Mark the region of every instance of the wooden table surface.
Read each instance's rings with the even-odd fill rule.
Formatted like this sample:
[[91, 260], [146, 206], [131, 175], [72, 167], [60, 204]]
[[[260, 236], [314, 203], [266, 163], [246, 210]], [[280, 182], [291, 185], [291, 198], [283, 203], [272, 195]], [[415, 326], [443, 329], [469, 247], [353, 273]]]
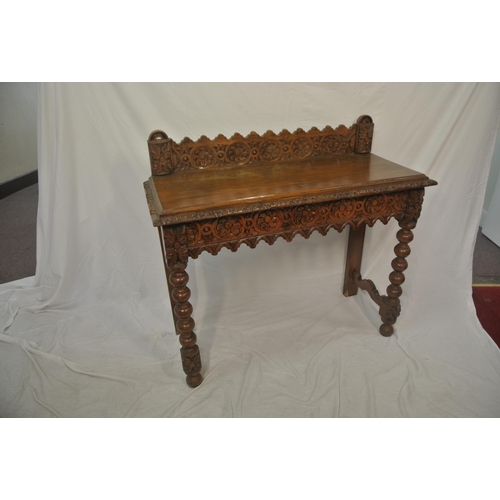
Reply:
[[165, 216], [189, 214], [238, 206], [252, 205], [258, 203], [297, 199], [333, 193], [346, 193], [369, 188], [390, 186], [390, 190], [397, 190], [398, 185], [414, 182], [427, 186], [428, 177], [422, 174], [372, 154], [345, 154], [332, 158], [248, 165], [224, 169], [212, 169], [181, 172], [174, 175], [151, 176], [150, 182], [157, 215]]

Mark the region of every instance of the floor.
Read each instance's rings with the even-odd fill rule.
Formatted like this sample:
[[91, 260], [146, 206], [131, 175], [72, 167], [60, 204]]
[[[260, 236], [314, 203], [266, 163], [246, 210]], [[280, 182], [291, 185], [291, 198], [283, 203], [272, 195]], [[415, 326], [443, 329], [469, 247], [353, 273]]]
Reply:
[[[38, 183], [0, 200], [0, 256], [0, 284], [34, 275], [36, 268], [36, 219], [38, 199]], [[473, 262], [473, 283], [478, 285], [483, 284], [500, 284], [500, 248], [483, 235], [479, 227]]]
[[4, 283], [34, 275], [36, 270], [36, 223], [38, 200], [38, 184], [35, 184], [0, 200], [0, 283]]
[[481, 233], [481, 228], [479, 228], [473, 259], [473, 285], [486, 285], [491, 284], [500, 285], [500, 248], [485, 236]]

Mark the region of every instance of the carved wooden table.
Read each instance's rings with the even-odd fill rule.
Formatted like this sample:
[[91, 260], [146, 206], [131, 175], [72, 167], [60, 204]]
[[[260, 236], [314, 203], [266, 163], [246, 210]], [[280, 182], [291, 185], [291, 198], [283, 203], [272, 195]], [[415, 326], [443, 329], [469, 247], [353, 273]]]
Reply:
[[[197, 141], [186, 138], [177, 144], [162, 131], [151, 132], [148, 141], [152, 175], [144, 184], [153, 225], [158, 226], [176, 332], [180, 337], [182, 363], [188, 385], [195, 388], [202, 382], [200, 353], [196, 341], [187, 271], [188, 257], [197, 258], [203, 250], [215, 255], [225, 246], [235, 252], [243, 242], [253, 248], [262, 240], [272, 245], [279, 236], [290, 242], [298, 233], [307, 239], [314, 230], [325, 235], [332, 227], [340, 232], [350, 225], [344, 285], [344, 296], [356, 295], [358, 288], [366, 290], [379, 307], [382, 324], [379, 330], [382, 335], [389, 336], [400, 313], [400, 296], [414, 229], [421, 210], [425, 187], [438, 184], [425, 175], [376, 156], [370, 153], [374, 126], [370, 116], [361, 116], [355, 125], [304, 132], [301, 128], [292, 133], [285, 130], [278, 134], [269, 131], [261, 136], [253, 132], [246, 137], [236, 134], [228, 139], [221, 135], [212, 140], [204, 136]], [[360, 267], [366, 226], [372, 226], [378, 219], [385, 224], [394, 216], [400, 227], [386, 295], [380, 295], [372, 281], [361, 278]]]

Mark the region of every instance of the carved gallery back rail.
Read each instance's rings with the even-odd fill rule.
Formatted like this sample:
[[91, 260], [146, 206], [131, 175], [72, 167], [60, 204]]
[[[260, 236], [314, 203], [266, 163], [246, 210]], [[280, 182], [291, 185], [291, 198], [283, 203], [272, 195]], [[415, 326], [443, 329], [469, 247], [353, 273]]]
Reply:
[[[421, 211], [425, 187], [438, 184], [424, 175], [370, 153], [374, 126], [371, 117], [364, 115], [351, 127], [298, 130], [292, 133], [285, 130], [278, 134], [269, 131], [261, 136], [253, 132], [245, 137], [237, 133], [228, 139], [221, 134], [212, 140], [204, 136], [197, 141], [186, 138], [177, 144], [162, 131], [151, 132], [148, 141], [152, 175], [144, 185], [153, 225], [158, 227], [175, 327], [180, 340], [182, 363], [188, 385], [195, 388], [202, 382], [200, 353], [196, 341], [187, 270], [188, 259], [198, 257], [203, 250], [215, 255], [224, 247], [236, 251], [243, 242], [253, 248], [262, 240], [272, 245], [280, 236], [289, 242], [298, 234], [308, 238], [314, 230], [325, 235], [332, 227], [339, 232], [350, 225], [344, 284], [344, 296], [354, 296], [359, 288], [366, 290], [379, 307], [382, 324], [379, 330], [382, 335], [390, 336], [400, 311], [400, 296], [414, 229]], [[394, 217], [400, 225], [386, 295], [380, 295], [372, 281], [361, 278], [360, 272], [365, 230], [379, 220], [385, 224]]]

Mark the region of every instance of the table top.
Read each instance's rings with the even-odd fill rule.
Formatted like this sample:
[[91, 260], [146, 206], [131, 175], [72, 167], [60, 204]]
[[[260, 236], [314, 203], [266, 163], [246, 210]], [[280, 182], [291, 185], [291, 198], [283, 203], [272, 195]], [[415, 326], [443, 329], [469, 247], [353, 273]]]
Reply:
[[172, 175], [153, 175], [145, 184], [154, 225], [170, 224], [215, 217], [233, 213], [243, 213], [280, 206], [284, 206], [398, 191], [438, 184], [425, 175], [372, 154], [341, 154], [331, 158], [311, 159], [249, 165], [220, 169], [213, 169], [179, 172]]

